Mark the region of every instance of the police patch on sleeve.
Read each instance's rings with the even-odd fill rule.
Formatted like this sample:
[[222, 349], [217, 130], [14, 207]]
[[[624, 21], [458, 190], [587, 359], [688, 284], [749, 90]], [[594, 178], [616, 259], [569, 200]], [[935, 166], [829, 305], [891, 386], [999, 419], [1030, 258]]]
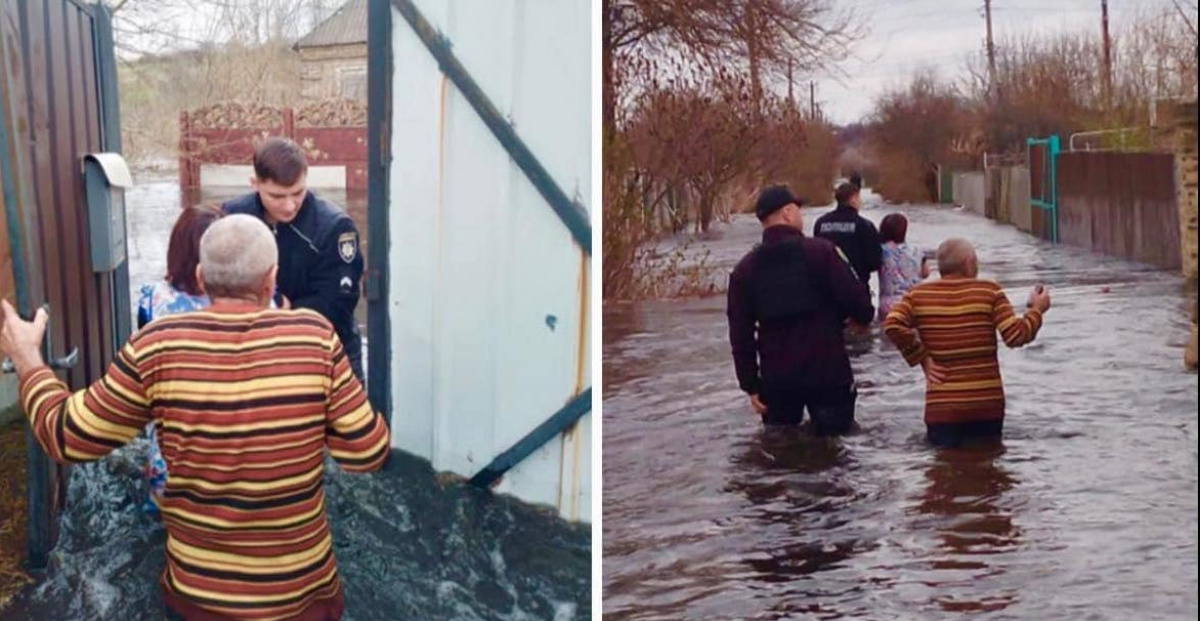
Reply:
[[357, 256], [358, 250], [357, 234], [353, 232], [348, 232], [340, 235], [338, 239], [338, 252], [343, 261], [350, 264]]

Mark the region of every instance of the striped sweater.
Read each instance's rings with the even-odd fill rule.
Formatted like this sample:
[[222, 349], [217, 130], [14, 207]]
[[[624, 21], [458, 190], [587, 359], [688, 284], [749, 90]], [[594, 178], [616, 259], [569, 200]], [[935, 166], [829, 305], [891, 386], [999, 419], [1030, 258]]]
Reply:
[[326, 514], [323, 481], [325, 447], [346, 471], [365, 472], [380, 469], [388, 455], [391, 435], [383, 419], [370, 406], [329, 321], [309, 310], [252, 310], [245, 307], [217, 308], [162, 318], [133, 336], [117, 355], [103, 378], [73, 395], [46, 366], [30, 371], [21, 379], [21, 399], [37, 438], [55, 460], [64, 463], [94, 461], [133, 439], [149, 421], [155, 422], [170, 475], [160, 507], [167, 533], [167, 561], [162, 583], [167, 606], [189, 619], [337, 619], [342, 614], [343, 600]]
[[921, 284], [910, 291], [891, 311], [884, 322], [884, 332], [897, 346], [908, 363], [916, 367], [928, 356], [946, 368], [947, 380], [940, 384], [927, 383], [925, 422], [931, 424], [1002, 420], [1005, 412], [1005, 398], [997, 354], [997, 331], [1009, 347], [1020, 347], [1034, 340], [1042, 324], [1042, 313], [1032, 308], [1022, 316], [1017, 316], [1003, 291], [996, 283], [973, 279], [942, 279]]

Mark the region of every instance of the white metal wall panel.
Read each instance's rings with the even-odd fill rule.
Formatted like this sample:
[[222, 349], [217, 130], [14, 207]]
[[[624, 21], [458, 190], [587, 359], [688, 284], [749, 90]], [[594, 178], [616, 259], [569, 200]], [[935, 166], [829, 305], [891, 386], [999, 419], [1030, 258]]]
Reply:
[[[393, 437], [397, 447], [429, 457], [436, 468], [471, 476], [590, 385], [587, 256], [456, 88], [442, 76], [435, 61], [401, 16], [393, 12], [393, 128], [390, 221], [392, 242], [389, 310], [393, 334]], [[590, 31], [588, 2], [425, 0], [414, 3], [430, 23], [453, 43], [453, 52], [565, 192], [586, 206], [590, 198]], [[507, 475], [498, 489], [534, 502], [556, 505], [567, 518], [590, 516], [590, 421], [586, 416], [582, 425], [552, 441]]]

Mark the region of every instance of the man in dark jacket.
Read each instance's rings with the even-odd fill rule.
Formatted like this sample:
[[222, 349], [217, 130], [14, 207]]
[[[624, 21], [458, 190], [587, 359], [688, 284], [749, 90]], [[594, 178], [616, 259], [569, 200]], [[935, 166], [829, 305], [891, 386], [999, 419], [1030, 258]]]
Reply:
[[314, 310], [328, 319], [333, 325], [344, 347], [355, 375], [363, 382], [361, 331], [353, 314], [360, 297], [360, 282], [364, 266], [357, 228], [352, 219], [337, 205], [321, 198], [307, 188], [307, 162], [303, 150], [290, 139], [268, 138], [257, 148], [254, 157], [254, 175], [250, 180], [255, 192], [224, 203], [223, 208], [229, 214], [241, 213], [259, 217], [270, 227], [275, 236], [279, 251], [278, 304]]
[[859, 214], [862, 205], [860, 189], [851, 183], [843, 183], [836, 189], [835, 196], [838, 205], [835, 210], [819, 218], [814, 228], [814, 236], [831, 241], [846, 255], [859, 280], [865, 283], [869, 282], [870, 274], [879, 270], [882, 263], [882, 243], [877, 229], [873, 223]]
[[764, 228], [762, 242], [740, 261], [730, 276], [727, 311], [731, 344], [739, 386], [748, 394], [752, 406], [768, 425], [801, 423], [806, 407], [819, 436], [849, 432], [854, 422], [855, 393], [853, 376], [843, 340], [843, 326], [847, 318], [860, 323], [869, 323], [874, 313], [868, 288], [856, 279], [846, 259], [833, 244], [825, 240], [805, 237], [802, 232], [801, 200], [794, 197], [786, 186], [773, 186], [761, 192], [755, 211]]

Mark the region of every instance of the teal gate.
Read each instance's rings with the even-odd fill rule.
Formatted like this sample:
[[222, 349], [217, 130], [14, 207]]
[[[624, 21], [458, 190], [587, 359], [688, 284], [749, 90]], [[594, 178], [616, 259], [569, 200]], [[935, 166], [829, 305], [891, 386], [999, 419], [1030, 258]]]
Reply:
[[1044, 139], [1029, 138], [1026, 143], [1030, 174], [1030, 203], [1033, 208], [1032, 219], [1032, 229], [1034, 234], [1041, 238], [1057, 243], [1058, 239], [1057, 163], [1061, 148], [1059, 135], [1052, 135]]

